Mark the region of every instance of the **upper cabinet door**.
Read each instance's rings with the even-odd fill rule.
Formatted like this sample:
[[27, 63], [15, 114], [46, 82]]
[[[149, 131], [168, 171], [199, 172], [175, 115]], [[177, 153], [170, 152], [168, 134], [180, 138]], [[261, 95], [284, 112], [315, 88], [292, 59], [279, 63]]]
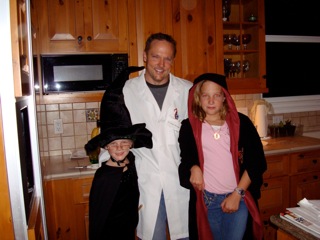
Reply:
[[198, 76], [203, 73], [210, 71], [211, 72], [216, 72], [216, 62], [215, 43], [214, 41], [216, 33], [214, 13], [214, 4], [212, 0], [205, 0], [201, 1], [197, 0], [174, 0], [172, 8], [173, 14], [173, 33], [177, 43], [177, 55], [175, 61], [175, 65], [174, 69], [177, 76], [193, 81]]
[[29, 28], [30, 24], [30, 20], [28, 16], [29, 7], [29, 2], [23, 1], [11, 1], [10, 8], [11, 6], [10, 18], [11, 16], [11, 26], [12, 32], [11, 36], [12, 42], [12, 57], [13, 67], [14, 83], [15, 97], [28, 96], [32, 94], [31, 73], [30, 75], [31, 68], [32, 54], [28, 51], [30, 51], [29, 44], [31, 37], [31, 33]]
[[41, 47], [42, 53], [54, 53], [91, 52], [128, 52], [128, 8], [126, 0], [110, 0], [106, 1], [84, 0], [38, 0], [38, 8], [40, 19], [40, 31]]

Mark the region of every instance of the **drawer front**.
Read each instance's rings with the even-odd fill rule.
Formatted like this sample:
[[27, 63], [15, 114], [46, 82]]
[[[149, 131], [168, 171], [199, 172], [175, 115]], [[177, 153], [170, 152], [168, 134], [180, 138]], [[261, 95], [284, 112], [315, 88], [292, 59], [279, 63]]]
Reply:
[[315, 150], [317, 151], [311, 151], [295, 153], [291, 154], [290, 159], [290, 164], [291, 174], [301, 173], [305, 172], [318, 171], [320, 170], [320, 150]]
[[74, 203], [85, 203], [89, 202], [89, 197], [92, 181], [93, 178], [91, 177], [89, 178], [85, 178], [73, 179], [73, 189], [74, 195], [73, 193], [74, 199]]
[[284, 176], [289, 174], [289, 156], [287, 155], [275, 155], [271, 156], [266, 156], [267, 164], [267, 171], [263, 174], [263, 178], [265, 179], [275, 177]]

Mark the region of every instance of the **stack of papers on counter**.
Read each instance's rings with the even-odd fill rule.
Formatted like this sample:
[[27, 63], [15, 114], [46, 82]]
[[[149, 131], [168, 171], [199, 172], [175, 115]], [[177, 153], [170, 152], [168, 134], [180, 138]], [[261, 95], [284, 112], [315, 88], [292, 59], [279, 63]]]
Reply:
[[308, 200], [304, 198], [298, 203], [299, 207], [287, 208], [285, 212], [280, 214], [281, 218], [286, 220], [300, 228], [319, 238], [320, 238], [320, 200]]

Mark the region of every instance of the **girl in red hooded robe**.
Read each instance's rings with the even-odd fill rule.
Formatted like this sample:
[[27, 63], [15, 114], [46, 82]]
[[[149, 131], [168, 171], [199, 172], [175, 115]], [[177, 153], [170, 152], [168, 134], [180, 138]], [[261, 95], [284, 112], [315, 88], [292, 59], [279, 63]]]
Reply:
[[259, 213], [257, 201], [260, 197], [260, 189], [263, 180], [262, 176], [266, 168], [266, 162], [262, 145], [260, 138], [251, 120], [246, 116], [237, 112], [236, 106], [228, 91], [225, 76], [212, 73], [206, 73], [195, 79], [194, 84], [190, 91], [188, 104], [189, 118], [183, 121], [180, 131], [179, 140], [181, 151], [181, 163], [179, 167], [180, 184], [191, 190], [189, 209], [189, 231], [190, 239], [213, 239], [218, 240], [223, 239], [227, 240], [246, 239], [263, 239], [262, 224]]

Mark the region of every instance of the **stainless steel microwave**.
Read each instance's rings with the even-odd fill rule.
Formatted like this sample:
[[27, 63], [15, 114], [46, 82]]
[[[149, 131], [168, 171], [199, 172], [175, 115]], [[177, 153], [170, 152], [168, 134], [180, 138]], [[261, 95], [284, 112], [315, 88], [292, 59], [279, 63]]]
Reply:
[[44, 94], [64, 92], [89, 91], [105, 90], [116, 78], [122, 70], [128, 68], [128, 54], [67, 54], [65, 55], [41, 55], [42, 88]]

